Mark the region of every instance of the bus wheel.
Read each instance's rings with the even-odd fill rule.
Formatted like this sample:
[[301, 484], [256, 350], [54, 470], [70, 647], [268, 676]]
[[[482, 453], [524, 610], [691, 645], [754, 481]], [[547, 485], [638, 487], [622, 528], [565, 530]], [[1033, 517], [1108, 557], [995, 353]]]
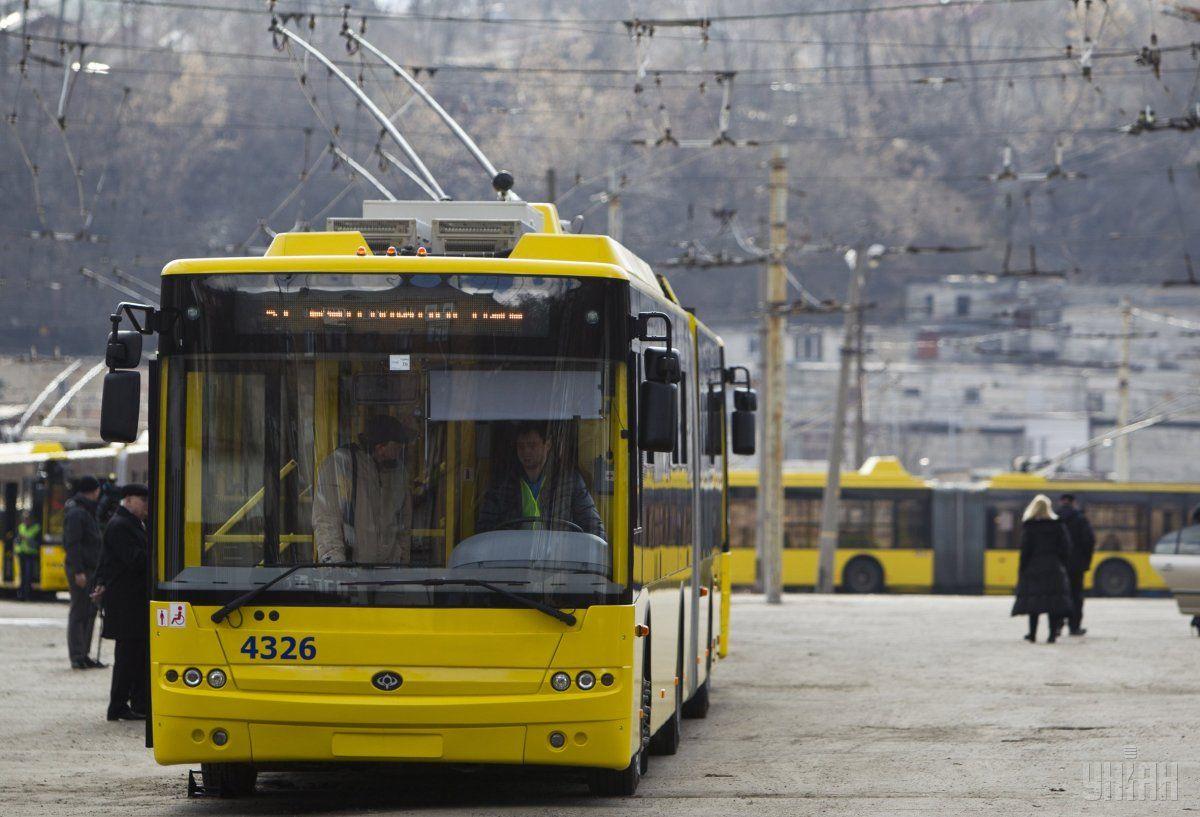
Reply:
[[252, 765], [243, 763], [201, 763], [201, 771], [205, 788], [214, 791], [222, 798], [236, 798], [254, 794], [257, 777], [257, 771]]
[[1128, 564], [1118, 559], [1111, 559], [1101, 564], [1095, 571], [1093, 584], [1098, 595], [1109, 597], [1132, 596], [1136, 591], [1136, 576]]
[[689, 719], [703, 719], [707, 716], [710, 704], [709, 687], [709, 680], [706, 678], [705, 682], [698, 687], [693, 697], [683, 704], [682, 711], [682, 717]]
[[645, 751], [639, 751], [638, 755], [634, 756], [627, 767], [621, 770], [595, 769], [590, 771], [588, 781], [589, 789], [594, 796], [603, 797], [624, 797], [633, 795], [637, 790], [642, 775], [641, 768], [641, 756]]
[[884, 588], [884, 576], [882, 568], [876, 560], [865, 556], [859, 556], [850, 560], [844, 567], [842, 585], [844, 591], [855, 593], [881, 593]]

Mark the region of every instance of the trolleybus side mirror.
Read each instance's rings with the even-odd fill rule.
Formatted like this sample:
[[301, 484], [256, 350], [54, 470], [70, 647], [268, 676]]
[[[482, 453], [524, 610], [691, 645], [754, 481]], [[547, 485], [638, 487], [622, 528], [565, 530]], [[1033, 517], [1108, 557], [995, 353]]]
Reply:
[[[144, 304], [121, 302], [110, 317], [112, 327], [107, 343], [105, 361], [110, 371], [104, 377], [101, 412], [101, 438], [107, 442], [132, 442], [136, 440], [140, 413], [140, 373], [136, 370], [142, 359], [142, 336], [156, 332], [159, 312], [154, 306]], [[123, 318], [133, 327], [128, 330], [119, 329]]]
[[101, 437], [105, 442], [119, 442], [128, 443], [136, 440], [138, 430], [140, 407], [140, 373], [135, 370], [112, 370], [105, 375], [103, 385], [100, 431]]
[[678, 385], [673, 383], [664, 383], [647, 380], [640, 383], [639, 394], [638, 438], [639, 447], [646, 451], [668, 453], [674, 451], [676, 441], [678, 437]]
[[135, 330], [114, 330], [110, 335], [107, 346], [105, 362], [109, 369], [135, 369], [141, 364], [142, 350], [142, 334]]
[[[662, 312], [642, 312], [635, 319], [637, 338], [644, 341], [665, 343], [665, 348], [645, 348], [643, 361], [644, 379], [639, 385], [638, 402], [638, 445], [643, 451], [666, 453], [674, 451], [679, 432], [678, 385], [681, 379], [681, 364], [679, 354], [672, 344], [672, 327], [670, 318]], [[665, 324], [665, 335], [656, 335], [649, 330], [649, 323], [657, 319]]]
[[[754, 411], [735, 408], [732, 417], [732, 451], [738, 455], [753, 455], [756, 450], [756, 421]], [[737, 397], [744, 392], [735, 392], [735, 404]], [[755, 393], [750, 389], [749, 393], [752, 397]]]
[[[731, 427], [731, 445], [734, 455], [753, 455], [756, 450], [756, 427], [755, 414], [757, 410], [757, 392], [752, 388], [748, 368], [737, 366], [728, 370], [729, 382], [735, 385], [734, 396], [734, 408]], [[739, 373], [742, 378], [739, 382]]]

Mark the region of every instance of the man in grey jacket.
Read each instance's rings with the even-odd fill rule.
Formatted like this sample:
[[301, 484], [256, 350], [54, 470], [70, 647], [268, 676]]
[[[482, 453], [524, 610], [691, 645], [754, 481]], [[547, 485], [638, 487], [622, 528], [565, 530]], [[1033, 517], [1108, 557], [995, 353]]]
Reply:
[[104, 667], [102, 663], [89, 657], [97, 610], [89, 594], [89, 586], [99, 564], [102, 542], [101, 530], [96, 516], [100, 490], [100, 483], [89, 475], [78, 479], [75, 484], [75, 496], [66, 504], [63, 525], [63, 540], [65, 555], [65, 568], [70, 597], [67, 631], [69, 657], [73, 669], [86, 669]]
[[409, 436], [401, 422], [390, 416], [381, 414], [370, 417], [358, 442], [340, 447], [327, 457], [318, 469], [313, 503], [312, 520], [317, 562], [355, 561], [369, 563], [408, 564], [410, 560], [412, 511], [407, 472], [403, 460], [404, 445]]

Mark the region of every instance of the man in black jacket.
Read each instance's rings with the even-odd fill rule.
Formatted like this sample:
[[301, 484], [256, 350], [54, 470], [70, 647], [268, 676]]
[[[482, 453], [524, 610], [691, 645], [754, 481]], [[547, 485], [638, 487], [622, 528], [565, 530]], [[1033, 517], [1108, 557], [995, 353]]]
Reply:
[[1072, 613], [1067, 617], [1070, 635], [1081, 636], [1087, 631], [1081, 626], [1084, 600], [1083, 586], [1084, 574], [1090, 569], [1095, 549], [1095, 536], [1089, 521], [1075, 503], [1077, 498], [1070, 493], [1061, 495], [1058, 513], [1060, 519], [1067, 529], [1071, 540], [1071, 550], [1068, 568], [1072, 601]]
[[551, 527], [556, 519], [572, 523], [585, 532], [605, 538], [604, 526], [594, 503], [581, 476], [574, 469], [562, 468], [556, 469], [550, 461], [550, 444], [544, 423], [524, 422], [516, 430], [516, 463], [487, 492], [483, 499], [477, 521], [477, 532], [494, 530], [505, 523], [525, 519], [525, 523], [505, 527], [520, 528], [540, 524], [529, 520], [540, 518], [546, 520], [545, 527]]
[[115, 655], [107, 717], [108, 721], [145, 719], [147, 708], [148, 589], [147, 584], [148, 534], [145, 524], [148, 514], [148, 489], [145, 485], [129, 484], [120, 489], [121, 501], [104, 531], [103, 548], [92, 597], [104, 607], [105, 615], [101, 636], [115, 640]]
[[89, 596], [88, 588], [99, 562], [101, 547], [101, 531], [97, 518], [97, 504], [100, 493], [100, 483], [90, 475], [78, 479], [75, 484], [75, 496], [66, 504], [63, 525], [63, 542], [65, 554], [65, 569], [70, 598], [67, 632], [69, 656], [73, 670], [103, 667], [101, 662], [91, 659], [89, 655], [97, 609]]

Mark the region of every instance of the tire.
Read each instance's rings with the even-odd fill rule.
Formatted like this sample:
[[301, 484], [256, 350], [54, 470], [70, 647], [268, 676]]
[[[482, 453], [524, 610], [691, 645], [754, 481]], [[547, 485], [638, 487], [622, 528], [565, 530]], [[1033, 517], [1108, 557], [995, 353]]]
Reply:
[[682, 610], [678, 629], [677, 646], [676, 679], [674, 686], [674, 707], [672, 715], [668, 720], [650, 740], [649, 753], [653, 755], [667, 756], [676, 754], [681, 740], [682, 726], [681, 721], [682, 699], [683, 665], [683, 645], [682, 641], [683, 625]]
[[1109, 559], [1100, 565], [1096, 570], [1093, 577], [1093, 587], [1097, 595], [1108, 597], [1131, 596], [1135, 594], [1137, 589], [1136, 575], [1130, 566], [1122, 560], [1116, 559]]
[[693, 697], [683, 704], [682, 711], [682, 716], [687, 719], [703, 719], [707, 716], [710, 704], [709, 687], [709, 681], [708, 679], [698, 687]]
[[257, 771], [252, 765], [244, 763], [201, 763], [201, 769], [204, 786], [222, 798], [235, 798], [248, 796], [254, 794], [257, 777]]
[[635, 794], [641, 779], [648, 770], [648, 748], [651, 738], [649, 732], [650, 709], [652, 698], [652, 686], [649, 675], [649, 650], [647, 645], [644, 654], [642, 692], [641, 702], [643, 714], [639, 719], [641, 739], [637, 753], [632, 757], [628, 766], [623, 770], [593, 769], [588, 773], [588, 786], [593, 795], [599, 797], [626, 797]]
[[844, 592], [866, 594], [883, 592], [884, 587], [884, 574], [880, 563], [871, 557], [859, 556], [850, 560], [843, 569], [842, 586]]

